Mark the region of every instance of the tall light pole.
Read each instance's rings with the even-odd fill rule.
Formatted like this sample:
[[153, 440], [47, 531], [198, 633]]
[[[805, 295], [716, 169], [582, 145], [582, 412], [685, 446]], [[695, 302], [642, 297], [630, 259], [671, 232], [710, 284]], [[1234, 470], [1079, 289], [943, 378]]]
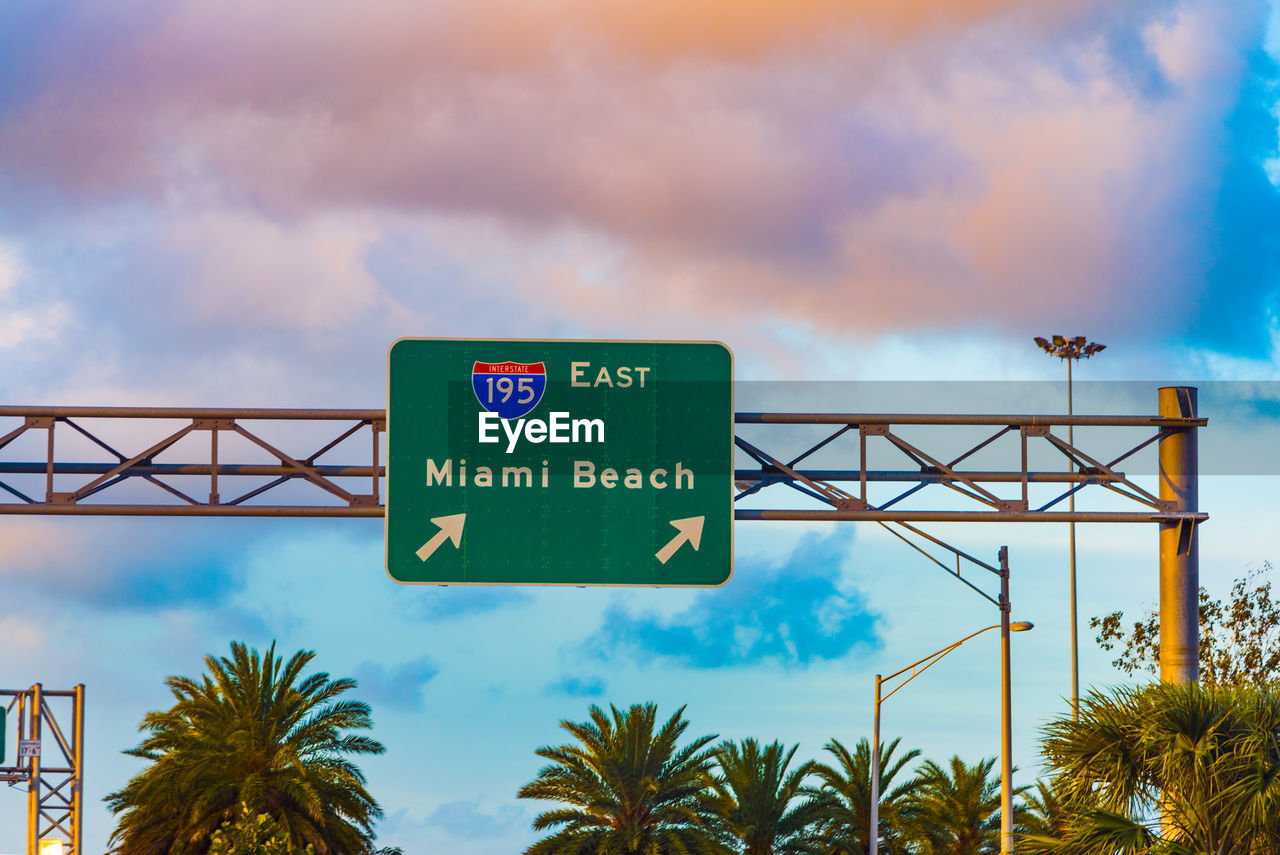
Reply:
[[[1000, 550], [1002, 577], [1001, 608], [1001, 623], [985, 627], [883, 678], [878, 673], [875, 677], [875, 694], [873, 736], [871, 751], [871, 798], [869, 832], [870, 844], [870, 855], [878, 855], [880, 781], [880, 705], [909, 682], [951, 652], [973, 637], [992, 629], [1002, 629], [1001, 672], [1001, 855], [1009, 855], [1012, 849], [1012, 763], [1010, 633], [1031, 630], [1035, 625], [1026, 621], [1010, 622], [1009, 614], [1007, 549]], [[899, 684], [882, 697], [883, 685], [909, 672]]]
[[[1076, 360], [1088, 358], [1105, 349], [1105, 344], [1089, 342], [1085, 336], [1066, 337], [1055, 334], [1050, 340], [1043, 337], [1035, 337], [1034, 342], [1047, 354], [1058, 357], [1066, 362], [1068, 371], [1068, 416], [1073, 415], [1072, 366]], [[1069, 526], [1069, 589], [1071, 668], [1071, 682], [1072, 686], [1071, 703], [1073, 721], [1078, 719], [1079, 699], [1079, 675], [1078, 670], [1076, 548], [1075, 523], [1071, 522]], [[1074, 497], [1078, 485], [1072, 484], [1069, 500], [1069, 510], [1075, 512]], [[1073, 445], [1073, 426], [1068, 425], [1068, 444]]]

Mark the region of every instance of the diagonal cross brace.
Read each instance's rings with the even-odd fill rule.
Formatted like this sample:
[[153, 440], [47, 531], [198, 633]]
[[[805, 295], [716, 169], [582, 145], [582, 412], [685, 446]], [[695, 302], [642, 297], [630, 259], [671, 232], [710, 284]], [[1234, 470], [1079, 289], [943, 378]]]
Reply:
[[958, 472], [948, 465], [937, 460], [891, 432], [887, 430], [883, 435], [889, 441], [918, 463], [925, 464], [940, 471], [946, 478], [964, 483], [974, 491], [977, 495], [960, 490], [946, 480], [941, 483], [993, 507], [1000, 507], [1003, 500], [989, 491], [983, 488], [966, 476]]
[[282, 464], [293, 468], [308, 481], [353, 505], [358, 503], [357, 498], [351, 493], [343, 489], [316, 471], [315, 467], [291, 457], [248, 431], [235, 422], [232, 427], [234, 431], [262, 448], [277, 457]]
[[762, 471], [765, 465], [776, 469], [795, 480], [805, 484], [818, 494], [820, 498], [839, 509], [853, 509], [865, 507], [865, 503], [842, 490], [813, 480], [784, 463], [774, 458], [740, 437], [734, 437], [735, 444], [762, 464]]

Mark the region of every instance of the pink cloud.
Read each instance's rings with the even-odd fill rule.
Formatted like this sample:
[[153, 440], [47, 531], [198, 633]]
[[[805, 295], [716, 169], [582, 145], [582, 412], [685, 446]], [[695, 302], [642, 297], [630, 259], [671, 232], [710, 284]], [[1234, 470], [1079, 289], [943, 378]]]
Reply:
[[[1033, 5], [1007, 0], [950, 4], [846, 2], [622, 3], [569, 0], [424, 6], [399, 0], [366, 6], [293, 0], [282, 5], [190, 3], [167, 7], [152, 21], [108, 42], [95, 69], [56, 77], [0, 125], [0, 153], [15, 171], [88, 199], [138, 194], [193, 220], [167, 230], [169, 244], [191, 260], [193, 281], [249, 281], [227, 265], [293, 254], [284, 278], [316, 264], [317, 293], [282, 299], [322, 327], [343, 288], [365, 308], [377, 290], [360, 263], [374, 233], [326, 244], [323, 224], [335, 211], [399, 217], [488, 216], [552, 244], [567, 230], [590, 235], [619, 285], [603, 293], [592, 284], [597, 262], [560, 261], [545, 276], [574, 297], [584, 324], [624, 302], [739, 313], [760, 308], [835, 329], [1095, 317], [1101, 303], [1119, 323], [1162, 323], [1148, 305], [1154, 288], [1195, 293], [1201, 213], [1211, 196], [1212, 129], [1232, 100], [1242, 31], [1257, 15], [1191, 3], [1177, 16], [1133, 6], [1123, 22], [1090, 0]], [[1148, 98], [1128, 83], [1124, 61], [1147, 63], [1173, 87], [1164, 97]], [[210, 316], [275, 299], [234, 287], [206, 300]], [[1125, 61], [1108, 48], [1108, 27], [1130, 27], [1149, 54]]]

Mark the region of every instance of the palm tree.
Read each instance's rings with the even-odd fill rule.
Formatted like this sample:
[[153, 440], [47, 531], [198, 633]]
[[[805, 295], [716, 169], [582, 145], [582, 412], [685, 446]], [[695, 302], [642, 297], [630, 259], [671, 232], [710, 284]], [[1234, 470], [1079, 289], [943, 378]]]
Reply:
[[[1000, 851], [1000, 780], [991, 775], [996, 758], [988, 758], [970, 766], [954, 756], [946, 769], [931, 761], [925, 762], [916, 773], [915, 788], [901, 809], [905, 815], [906, 833], [918, 855], [989, 855]], [[1022, 832], [1026, 808], [1018, 804], [1014, 810], [1013, 824], [1016, 831]], [[1023, 796], [1024, 787], [1014, 791], [1016, 795]]]
[[139, 729], [146, 734], [141, 745], [124, 753], [150, 761], [150, 765], [105, 800], [120, 821], [111, 839], [125, 855], [205, 855], [212, 835], [225, 821], [235, 821], [241, 802], [254, 812], [269, 814], [297, 848], [313, 846], [318, 855], [361, 855], [373, 852], [372, 823], [383, 814], [364, 786], [365, 777], [348, 756], [383, 753], [383, 745], [367, 736], [345, 732], [372, 727], [369, 705], [336, 698], [356, 685], [353, 679], [330, 680], [327, 673], [301, 674], [315, 653], [301, 650], [285, 662], [276, 656], [274, 643], [262, 656], [238, 642], [231, 642], [231, 658], [206, 656], [207, 673], [198, 680], [175, 676], [166, 681], [177, 702], [169, 710], [148, 713]]
[[[798, 855], [815, 851], [810, 835], [813, 824], [820, 815], [821, 803], [806, 792], [802, 784], [815, 765], [812, 761], [804, 762], [791, 772], [787, 772], [798, 746], [787, 751], [782, 743], [776, 741], [762, 748], [755, 738], [747, 738], [739, 744], [727, 740], [717, 748], [715, 756], [721, 772], [719, 788], [725, 801], [721, 808], [729, 830], [740, 843], [743, 855]], [[802, 802], [793, 806], [793, 802], [802, 798]]]
[[705, 748], [716, 736], [702, 736], [680, 748], [676, 743], [687, 728], [682, 706], [658, 729], [655, 703], [633, 705], [624, 712], [611, 705], [609, 715], [593, 704], [587, 723], [560, 722], [579, 744], [539, 748], [536, 754], [552, 762], [518, 792], [518, 797], [548, 800], [565, 805], [539, 814], [532, 823], [535, 830], [557, 829], [525, 850], [527, 855], [732, 855], [718, 811], [719, 800], [714, 789], [713, 752]]
[[1042, 780], [1037, 780], [1034, 793], [1029, 792], [1024, 796], [1026, 811], [1023, 821], [1025, 834], [1046, 837], [1055, 837], [1065, 833], [1070, 819], [1073, 813], [1057, 790]]
[[[821, 780], [821, 787], [814, 792], [822, 804], [819, 826], [825, 852], [835, 855], [864, 855], [870, 851], [871, 758], [869, 739], [859, 740], [852, 753], [838, 740], [833, 739], [824, 748], [837, 759], [838, 768], [816, 763], [812, 772]], [[901, 824], [900, 807], [917, 784], [909, 782], [890, 790], [891, 783], [904, 767], [920, 755], [918, 748], [910, 750], [896, 760], [892, 758], [901, 740], [895, 739], [889, 743], [880, 745], [880, 827], [881, 851], [887, 855], [896, 855], [905, 851], [900, 844], [898, 831]]]
[[1280, 851], [1280, 691], [1273, 684], [1254, 686], [1157, 685], [1120, 688], [1109, 694], [1094, 693], [1082, 703], [1078, 721], [1060, 720], [1047, 725], [1043, 751], [1064, 800], [1071, 805], [1071, 818], [1062, 833], [1024, 840], [1022, 851], [1057, 851], [1083, 855], [1150, 852], [1206, 852], [1241, 855]]
[[314, 855], [314, 847], [301, 848], [294, 846], [288, 835], [268, 813], [257, 814], [242, 802], [239, 815], [233, 820], [225, 821], [211, 836], [209, 855]]

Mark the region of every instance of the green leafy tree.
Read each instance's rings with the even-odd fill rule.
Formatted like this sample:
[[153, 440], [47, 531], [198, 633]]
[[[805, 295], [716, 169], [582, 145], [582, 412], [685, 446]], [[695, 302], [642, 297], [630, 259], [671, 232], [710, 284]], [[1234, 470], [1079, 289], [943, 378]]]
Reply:
[[255, 813], [242, 801], [237, 818], [225, 821], [211, 837], [209, 855], [314, 855], [314, 847], [310, 845], [300, 848], [294, 846], [288, 834], [269, 813]]
[[[1280, 668], [1280, 606], [1273, 598], [1269, 575], [1273, 566], [1268, 561], [1261, 568], [1234, 582], [1228, 600], [1212, 599], [1204, 586], [1198, 590], [1200, 680], [1207, 685], [1233, 685], [1274, 680]], [[1119, 647], [1120, 652], [1112, 664], [1127, 673], [1158, 673], [1160, 622], [1158, 612], [1149, 609], [1142, 620], [1134, 622], [1126, 628], [1122, 610], [1090, 619], [1090, 626], [1098, 631], [1097, 642], [1104, 650], [1111, 651]]]
[[[834, 855], [852, 855], [870, 852], [871, 753], [870, 741], [864, 738], [857, 743], [852, 753], [838, 740], [832, 739], [824, 749], [835, 757], [835, 765], [815, 764], [813, 771], [821, 783], [815, 793], [821, 804], [819, 826], [824, 852]], [[917, 785], [913, 780], [893, 788], [892, 783], [905, 766], [920, 755], [920, 750], [913, 749], [894, 759], [900, 740], [895, 738], [891, 743], [879, 745], [880, 793], [879, 819], [880, 851], [886, 855], [900, 855], [906, 851], [901, 834], [903, 823], [902, 806]]]
[[[954, 756], [946, 768], [927, 760], [917, 772], [912, 791], [902, 807], [905, 831], [913, 851], [922, 855], [989, 855], [1000, 851], [1000, 779], [992, 774], [996, 758], [988, 758], [971, 766]], [[1013, 822], [1015, 831], [1022, 831], [1024, 808], [1016, 804]], [[1026, 788], [1019, 788], [1014, 795], [1022, 795]]]
[[678, 742], [688, 726], [682, 706], [659, 728], [655, 703], [631, 705], [625, 712], [612, 705], [609, 714], [592, 705], [588, 722], [562, 721], [560, 726], [575, 738], [576, 744], [539, 748], [536, 754], [552, 762], [518, 792], [518, 797], [553, 801], [563, 805], [541, 813], [533, 821], [535, 831], [555, 830], [526, 849], [526, 855], [732, 855], [719, 810], [721, 801], [714, 787], [714, 752], [706, 747], [716, 736], [702, 736], [681, 747]]
[[723, 798], [721, 810], [729, 831], [739, 842], [743, 855], [798, 855], [815, 851], [811, 837], [812, 825], [820, 816], [821, 804], [806, 792], [803, 783], [814, 767], [813, 761], [803, 763], [788, 772], [798, 745], [787, 751], [782, 743], [776, 741], [762, 748], [756, 739], [748, 738], [739, 743], [725, 741], [716, 750], [715, 755], [720, 771], [718, 786]]
[[1107, 694], [1095, 693], [1083, 700], [1078, 721], [1063, 719], [1048, 724], [1042, 750], [1069, 816], [1064, 832], [1024, 839], [1019, 852], [1073, 855], [1197, 855], [1257, 855], [1280, 852], [1280, 693], [1273, 687], [1156, 684], [1140, 688], [1124, 687]]
[[331, 680], [327, 673], [301, 674], [315, 653], [301, 650], [286, 661], [276, 656], [274, 645], [263, 655], [233, 641], [230, 658], [205, 657], [207, 672], [198, 679], [175, 676], [166, 681], [177, 702], [168, 710], [148, 713], [139, 729], [147, 735], [139, 746], [124, 753], [149, 761], [149, 765], [121, 790], [106, 797], [110, 808], [120, 818], [112, 839], [124, 855], [206, 855], [214, 832], [227, 821], [235, 821], [242, 801], [252, 812], [269, 814], [296, 846], [313, 846], [318, 855], [361, 855], [373, 852], [373, 822], [381, 816], [381, 809], [365, 788], [365, 778], [349, 756], [382, 753], [383, 745], [364, 735], [350, 732], [372, 727], [368, 705], [338, 697], [357, 685], [352, 679]]

